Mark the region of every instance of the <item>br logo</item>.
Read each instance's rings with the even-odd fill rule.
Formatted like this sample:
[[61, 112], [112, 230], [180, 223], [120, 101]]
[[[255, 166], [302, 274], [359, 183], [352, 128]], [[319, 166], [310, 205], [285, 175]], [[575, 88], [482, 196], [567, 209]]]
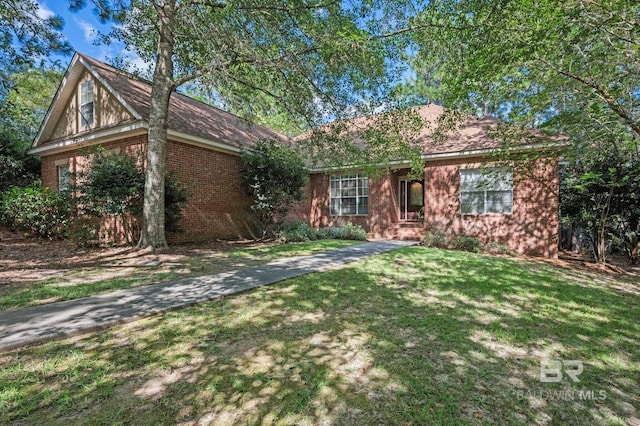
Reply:
[[584, 367], [582, 362], [577, 360], [569, 360], [565, 361], [557, 360], [541, 360], [540, 365], [540, 382], [553, 383], [561, 382], [563, 379], [563, 375], [567, 376], [574, 382], [580, 382], [578, 377], [583, 371]]

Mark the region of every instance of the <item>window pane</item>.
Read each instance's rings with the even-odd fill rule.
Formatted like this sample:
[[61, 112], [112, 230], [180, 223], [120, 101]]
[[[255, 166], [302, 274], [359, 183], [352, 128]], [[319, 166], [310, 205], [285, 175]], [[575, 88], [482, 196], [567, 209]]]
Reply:
[[343, 198], [342, 201], [342, 205], [340, 210], [340, 214], [344, 215], [351, 214], [356, 214], [356, 198], [354, 197], [352, 198]]
[[81, 106], [81, 125], [84, 126], [88, 126], [92, 124], [93, 124], [94, 119], [93, 102], [89, 103], [88, 103]]
[[482, 184], [482, 175], [478, 169], [464, 169], [460, 171], [460, 187], [461, 191], [473, 191], [478, 189]]
[[511, 213], [512, 209], [512, 191], [487, 191], [487, 197], [486, 213]]
[[479, 214], [484, 213], [484, 191], [462, 192], [461, 195], [461, 214]]
[[65, 166], [58, 166], [58, 188], [59, 192], [63, 192], [68, 190], [69, 188], [69, 172], [68, 165], [63, 165]]
[[368, 214], [368, 197], [361, 197], [359, 201], [358, 210], [358, 214]]
[[339, 203], [340, 199], [336, 198], [332, 198], [330, 201], [330, 214], [333, 215], [340, 215]]

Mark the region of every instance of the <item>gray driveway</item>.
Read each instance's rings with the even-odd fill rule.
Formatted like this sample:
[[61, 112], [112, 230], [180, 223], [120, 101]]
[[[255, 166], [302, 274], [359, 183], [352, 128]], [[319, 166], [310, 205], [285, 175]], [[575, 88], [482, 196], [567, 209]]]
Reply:
[[68, 336], [104, 328], [143, 317], [181, 308], [314, 272], [336, 267], [377, 254], [414, 244], [413, 242], [395, 241], [377, 241], [306, 256], [280, 259], [261, 265], [218, 274], [183, 279], [155, 285], [90, 297], [26, 308], [0, 312], [0, 352], [64, 336]]

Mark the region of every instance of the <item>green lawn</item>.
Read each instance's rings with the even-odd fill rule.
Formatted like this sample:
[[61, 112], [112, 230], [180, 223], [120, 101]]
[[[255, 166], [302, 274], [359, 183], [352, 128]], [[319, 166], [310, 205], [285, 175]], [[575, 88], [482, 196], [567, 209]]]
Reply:
[[[638, 424], [640, 417], [640, 281], [637, 276], [610, 275], [558, 268], [537, 263], [419, 247], [412, 247], [373, 257], [337, 270], [309, 275], [232, 297], [80, 337], [0, 355], [0, 423], [43, 424], [346, 424], [350, 425], [511, 424]], [[585, 363], [578, 384], [565, 375], [560, 383], [542, 383], [539, 378], [541, 359], [576, 360]]]
[[0, 311], [12, 308], [17, 308], [85, 297], [118, 290], [148, 285], [185, 277], [216, 273], [231, 269], [261, 264], [278, 258], [308, 255], [320, 252], [363, 243], [359, 241], [333, 240], [320, 240], [306, 243], [273, 244], [250, 248], [232, 249], [228, 251], [210, 252], [204, 250], [205, 254], [191, 256], [179, 264], [170, 266], [162, 265], [151, 267], [122, 267], [112, 264], [66, 270], [63, 274], [34, 282], [4, 285], [0, 286]]

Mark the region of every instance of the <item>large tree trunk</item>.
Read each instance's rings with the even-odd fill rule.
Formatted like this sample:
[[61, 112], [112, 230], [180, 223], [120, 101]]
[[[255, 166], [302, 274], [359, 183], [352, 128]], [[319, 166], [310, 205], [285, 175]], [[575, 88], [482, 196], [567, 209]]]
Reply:
[[167, 128], [169, 101], [174, 86], [172, 57], [174, 44], [171, 22], [175, 12], [175, 1], [161, 2], [157, 9], [158, 13], [159, 36], [154, 74], [152, 85], [147, 155], [147, 162], [145, 172], [145, 180], [142, 229], [138, 247], [156, 249], [166, 247], [164, 222], [165, 198], [164, 187], [165, 183]]

